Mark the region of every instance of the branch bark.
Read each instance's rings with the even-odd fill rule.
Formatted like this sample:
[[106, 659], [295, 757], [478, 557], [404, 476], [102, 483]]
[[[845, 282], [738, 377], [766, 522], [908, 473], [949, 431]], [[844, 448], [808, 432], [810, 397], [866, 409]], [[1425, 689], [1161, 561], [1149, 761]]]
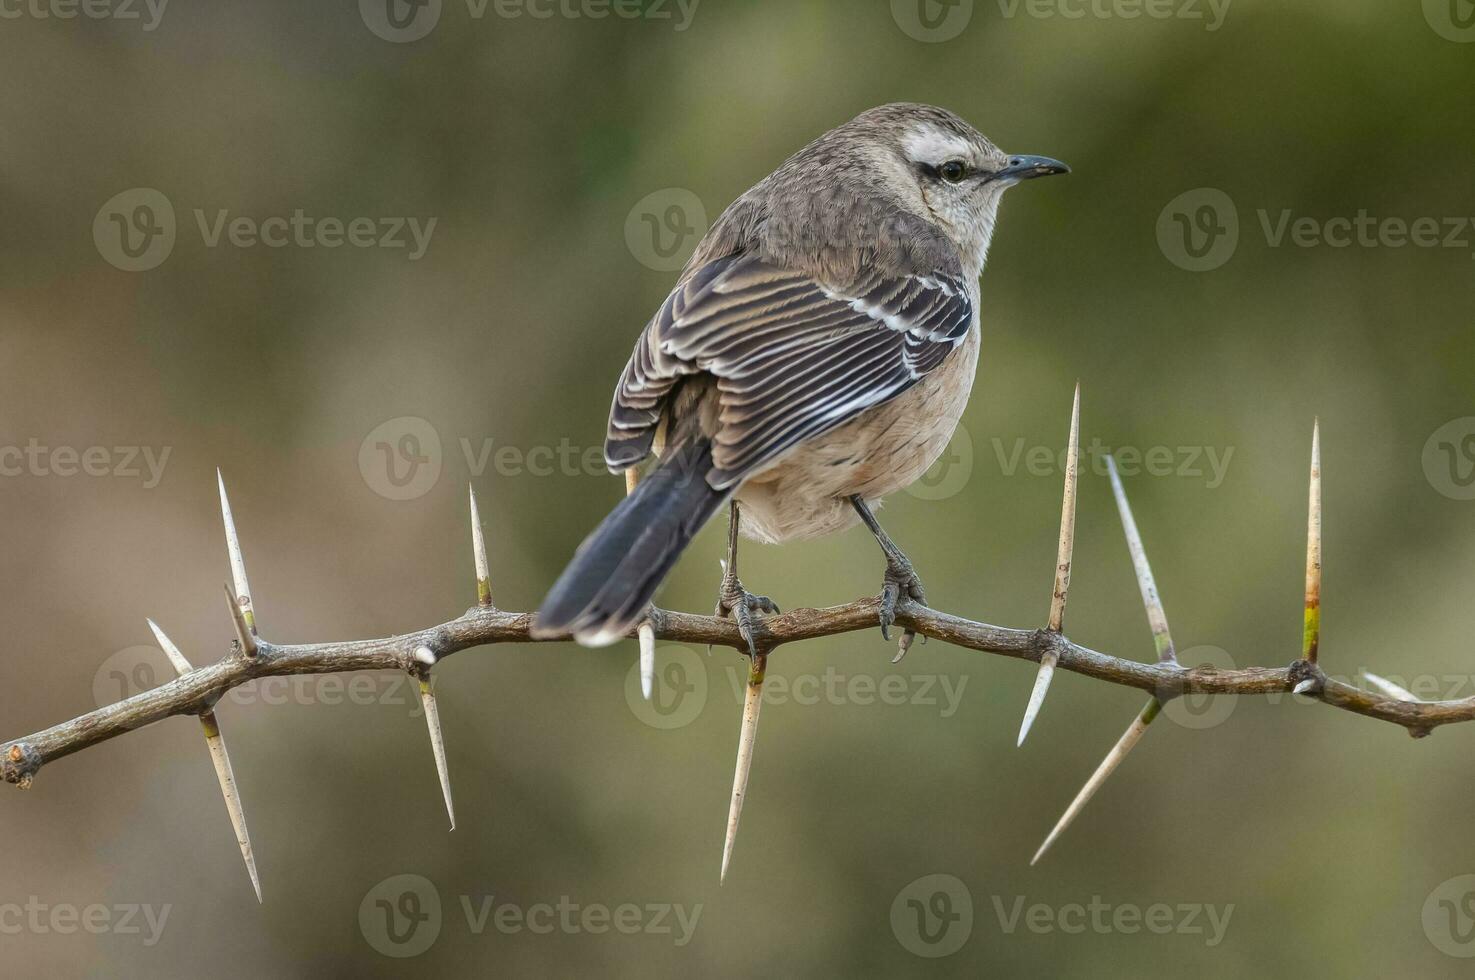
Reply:
[[[316, 644], [276, 644], [257, 638], [255, 656], [244, 656], [237, 642], [228, 656], [151, 690], [33, 734], [0, 744], [4, 780], [28, 785], [41, 766], [107, 740], [173, 716], [208, 712], [229, 690], [261, 677], [373, 670], [417, 671], [416, 649], [428, 648], [438, 661], [465, 649], [508, 642], [539, 642], [530, 637], [531, 614], [475, 606], [458, 618], [427, 629], [388, 638]], [[1252, 667], [1232, 670], [1138, 662], [1095, 651], [1047, 629], [1016, 629], [968, 620], [905, 601], [898, 606], [897, 623], [929, 637], [968, 649], [1038, 663], [1048, 652], [1057, 656], [1059, 668], [1109, 683], [1139, 689], [1166, 700], [1188, 693], [1258, 695], [1287, 692], [1305, 679], [1317, 681], [1309, 696], [1336, 708], [1399, 725], [1418, 737], [1441, 725], [1475, 720], [1475, 697], [1439, 702], [1411, 702], [1383, 696], [1325, 676], [1317, 666], [1298, 659], [1286, 667]], [[761, 621], [760, 654], [770, 653], [783, 645], [821, 637], [873, 629], [878, 625], [878, 600], [869, 597], [836, 607], [796, 610]], [[733, 620], [655, 609], [649, 618], [658, 639], [673, 642], [720, 645], [745, 653], [747, 647]]]

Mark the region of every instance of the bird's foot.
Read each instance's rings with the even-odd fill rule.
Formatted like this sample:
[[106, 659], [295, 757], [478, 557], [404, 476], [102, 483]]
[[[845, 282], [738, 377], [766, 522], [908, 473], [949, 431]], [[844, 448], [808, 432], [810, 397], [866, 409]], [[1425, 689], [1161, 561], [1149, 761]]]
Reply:
[[[888, 556], [888, 565], [880, 598], [879, 620], [883, 638], [889, 640], [891, 636], [890, 630], [895, 621], [896, 608], [902, 597], [926, 605], [926, 598], [922, 583], [911, 563], [905, 555]], [[897, 663], [907, 654], [917, 634], [912, 630], [905, 629], [898, 643], [898, 651], [891, 663]]]
[[714, 613], [718, 618], [726, 618], [730, 615], [735, 619], [741, 635], [747, 643], [750, 656], [757, 657], [756, 629], [758, 624], [755, 614], [778, 614], [781, 610], [770, 597], [751, 593], [746, 590], [728, 562], [722, 561], [723, 575], [719, 589], [718, 601]]

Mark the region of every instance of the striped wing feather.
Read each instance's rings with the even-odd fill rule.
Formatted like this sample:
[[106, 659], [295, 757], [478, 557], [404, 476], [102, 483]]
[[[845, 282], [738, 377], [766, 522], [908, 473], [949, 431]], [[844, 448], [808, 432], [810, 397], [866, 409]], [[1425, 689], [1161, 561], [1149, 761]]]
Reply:
[[707, 479], [717, 490], [733, 486], [801, 442], [821, 434], [900, 394], [939, 366], [967, 335], [974, 314], [964, 283], [958, 275], [868, 276], [842, 291], [824, 285], [801, 272], [779, 268], [753, 256], [731, 256], [702, 266], [673, 291], [641, 336], [616, 390], [605, 450], [611, 468], [626, 468], [648, 455], [666, 399], [684, 376], [704, 371], [716, 378], [720, 399], [719, 430], [713, 434], [714, 470]]

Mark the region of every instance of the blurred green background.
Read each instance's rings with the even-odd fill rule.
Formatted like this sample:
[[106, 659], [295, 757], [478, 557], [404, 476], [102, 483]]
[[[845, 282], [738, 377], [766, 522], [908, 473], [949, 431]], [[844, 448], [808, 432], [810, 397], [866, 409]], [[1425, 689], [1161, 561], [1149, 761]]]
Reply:
[[[264, 636], [282, 642], [388, 635], [452, 618], [474, 600], [465, 487], [479, 490], [498, 605], [531, 610], [577, 543], [623, 490], [577, 458], [599, 442], [616, 373], [707, 219], [816, 134], [884, 101], [923, 100], [956, 109], [1007, 150], [1059, 156], [1075, 174], [1012, 191], [983, 281], [985, 350], [959, 441], [921, 488], [890, 501], [882, 521], [917, 563], [936, 608], [1019, 628], [1043, 624], [1051, 589], [1063, 445], [1073, 382], [1084, 384], [1084, 442], [1157, 456], [1126, 481], [1185, 662], [1285, 665], [1299, 654], [1307, 457], [1313, 416], [1322, 418], [1326, 477], [1324, 665], [1348, 679], [1372, 669], [1442, 698], [1473, 695], [1475, 247], [1469, 3], [1338, 0], [1168, 4], [1166, 19], [1123, 3], [716, 2], [607, 9], [597, 3], [397, 6], [401, 29], [374, 3], [181, 3], [129, 20], [31, 0], [0, 5], [0, 466], [1, 736], [25, 735], [168, 676], [143, 621], [152, 615], [198, 664], [228, 649], [215, 466], [231, 489]], [[663, 685], [660, 717], [627, 698], [635, 647], [508, 646], [463, 652], [436, 670], [460, 825], [449, 834], [418, 704], [396, 677], [240, 691], [221, 705], [267, 898], [252, 896], [196, 724], [177, 718], [47, 767], [29, 792], [4, 792], [0, 951], [14, 976], [672, 975], [1468, 976], [1475, 841], [1468, 829], [1473, 725], [1413, 742], [1397, 728], [1285, 697], [1189, 706], [1161, 721], [1039, 867], [1028, 857], [1140, 705], [1140, 694], [1061, 673], [1029, 743], [1013, 746], [1034, 667], [930, 642], [892, 669], [889, 645], [872, 631], [784, 648], [769, 672], [818, 695], [768, 705], [731, 876], [717, 876], [737, 735], [741, 660], [728, 651], [662, 650], [706, 695]], [[1105, 479], [1083, 480], [1069, 631], [1080, 643], [1145, 660], [1152, 645]], [[826, 541], [744, 552], [745, 583], [788, 607], [836, 604], [877, 590], [883, 565], [859, 529]], [[259, 223], [300, 210], [313, 219], [436, 219], [426, 248], [208, 243], [221, 216]], [[641, 906], [639, 934], [498, 929], [496, 912], [563, 900], [582, 909]], [[665, 607], [703, 611], [713, 604], [723, 534], [705, 530], [659, 597]], [[907, 897], [962, 887], [973, 915], [947, 924], [951, 956], [930, 959]], [[1363, 211], [1381, 222], [1381, 244], [1297, 246], [1279, 223], [1310, 217], [1302, 242]], [[442, 912], [396, 944], [375, 901], [414, 890]], [[131, 261], [116, 234], [164, 227], [133, 189], [155, 189], [174, 210], [173, 230]], [[1464, 222], [1457, 244], [1396, 247], [1396, 226], [1423, 217]], [[660, 933], [645, 905], [701, 907], [691, 934]], [[47, 917], [93, 905], [108, 909], [96, 934]], [[1173, 907], [1167, 935], [1127, 926], [1157, 904]], [[157, 936], [121, 913], [170, 909]], [[1109, 908], [1100, 927], [1071, 910], [1095, 902]]]

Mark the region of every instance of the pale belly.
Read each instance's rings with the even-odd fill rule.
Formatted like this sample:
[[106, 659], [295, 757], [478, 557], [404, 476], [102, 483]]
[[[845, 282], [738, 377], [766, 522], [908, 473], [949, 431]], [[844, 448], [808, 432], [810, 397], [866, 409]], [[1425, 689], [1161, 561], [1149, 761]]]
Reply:
[[971, 393], [980, 347], [979, 325], [976, 319], [968, 336], [938, 369], [898, 397], [813, 440], [804, 443], [743, 483], [735, 495], [741, 506], [741, 528], [746, 537], [774, 543], [828, 534], [855, 525], [859, 519], [848, 498], [857, 494], [870, 503], [910, 486], [939, 458], [951, 438]]

